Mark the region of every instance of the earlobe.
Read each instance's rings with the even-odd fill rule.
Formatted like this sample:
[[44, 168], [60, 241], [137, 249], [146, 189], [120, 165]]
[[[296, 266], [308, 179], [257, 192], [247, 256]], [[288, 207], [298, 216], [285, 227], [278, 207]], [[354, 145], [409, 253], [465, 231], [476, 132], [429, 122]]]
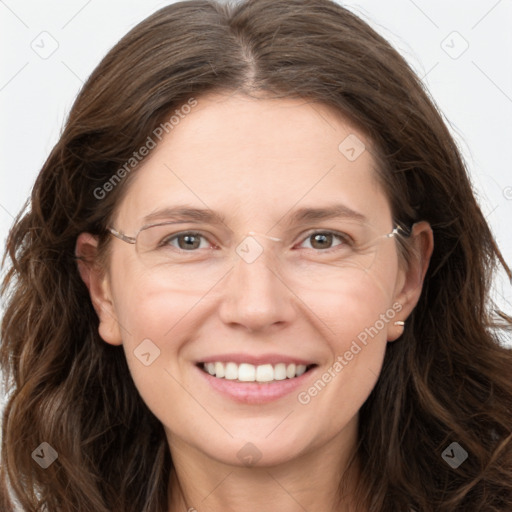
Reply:
[[408, 262], [406, 267], [402, 273], [402, 278], [395, 296], [395, 302], [401, 305], [400, 313], [397, 315], [395, 323], [391, 326], [388, 332], [388, 341], [394, 341], [402, 335], [405, 326], [399, 322], [406, 322], [407, 318], [413, 310], [419, 300], [423, 286], [424, 279], [429, 265], [434, 246], [433, 233], [430, 224], [424, 220], [413, 225], [411, 235], [411, 241]]
[[98, 244], [96, 237], [89, 233], [81, 233], [77, 239], [75, 247], [75, 253], [77, 261], [78, 270], [81, 277], [88, 289], [92, 304], [99, 319], [99, 326], [98, 330], [102, 339], [108, 343], [114, 345], [122, 345], [122, 340], [118, 321], [115, 310], [110, 286], [107, 275], [98, 262], [97, 254]]

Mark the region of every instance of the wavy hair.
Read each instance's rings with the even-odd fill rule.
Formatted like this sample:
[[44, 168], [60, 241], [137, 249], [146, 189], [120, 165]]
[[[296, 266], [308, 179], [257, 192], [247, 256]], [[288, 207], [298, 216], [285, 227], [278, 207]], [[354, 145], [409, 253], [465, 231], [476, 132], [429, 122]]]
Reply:
[[[512, 352], [504, 343], [512, 319], [502, 313], [504, 328], [498, 326], [489, 287], [500, 264], [512, 278], [477, 202], [461, 155], [428, 91], [395, 49], [358, 17], [330, 0], [250, 0], [230, 4], [193, 0], [167, 5], [137, 25], [104, 57], [76, 98], [61, 135], [39, 173], [29, 201], [17, 217], [8, 237], [4, 266], [8, 263], [2, 287], [5, 302], [0, 357], [8, 398], [3, 414], [0, 477], [4, 510], [12, 510], [14, 498], [24, 511], [79, 512], [166, 512], [172, 462], [163, 427], [141, 399], [132, 380], [122, 348], [103, 343], [98, 334], [98, 319], [78, 270], [73, 248], [81, 231], [98, 235], [104, 247], [108, 246], [107, 226], [136, 168], [106, 194], [97, 193], [176, 108], [208, 91], [224, 90], [291, 98], [308, 98], [331, 107], [364, 132], [372, 142], [394, 218], [408, 225], [423, 219], [432, 225], [436, 244], [419, 302], [408, 321], [401, 342], [388, 345], [382, 370], [374, 389], [361, 409], [357, 454], [362, 471], [356, 494], [362, 509], [377, 512], [511, 511], [512, 505]], [[59, 459], [43, 471], [30, 456], [43, 441], [56, 448]], [[442, 459], [443, 450], [454, 440], [470, 454], [466, 461], [454, 470]]]

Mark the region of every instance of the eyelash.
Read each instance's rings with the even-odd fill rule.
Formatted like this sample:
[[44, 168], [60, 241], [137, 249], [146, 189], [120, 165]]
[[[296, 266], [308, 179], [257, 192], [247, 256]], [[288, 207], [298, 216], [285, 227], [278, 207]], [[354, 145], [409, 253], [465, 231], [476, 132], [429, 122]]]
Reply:
[[[331, 230], [317, 230], [308, 233], [302, 240], [301, 244], [315, 235], [332, 235], [343, 242], [327, 249], [323, 249], [305, 248], [320, 253], [327, 253], [337, 249], [336, 247], [348, 245], [352, 245], [353, 241], [349, 235]], [[177, 239], [178, 237], [187, 235], [198, 236], [208, 240], [208, 239], [203, 233], [194, 231], [183, 231], [175, 234], [166, 240], [168, 244]], [[171, 246], [181, 252], [196, 252], [200, 249], [189, 250], [185, 250], [178, 247]]]

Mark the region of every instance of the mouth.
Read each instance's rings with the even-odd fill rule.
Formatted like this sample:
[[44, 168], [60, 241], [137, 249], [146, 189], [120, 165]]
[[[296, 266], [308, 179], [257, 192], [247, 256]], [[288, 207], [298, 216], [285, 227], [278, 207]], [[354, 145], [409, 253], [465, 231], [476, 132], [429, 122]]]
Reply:
[[204, 372], [217, 379], [239, 383], [247, 383], [270, 384], [282, 381], [297, 379], [317, 366], [316, 364], [279, 363], [275, 364], [267, 363], [256, 365], [249, 363], [236, 363], [232, 361], [227, 362], [217, 361], [211, 361], [197, 363], [197, 367]]

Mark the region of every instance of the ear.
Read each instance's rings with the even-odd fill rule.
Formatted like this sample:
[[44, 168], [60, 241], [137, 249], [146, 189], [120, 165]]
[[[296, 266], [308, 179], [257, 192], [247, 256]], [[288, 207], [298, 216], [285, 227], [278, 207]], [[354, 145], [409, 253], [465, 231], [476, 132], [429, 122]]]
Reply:
[[98, 261], [98, 242], [96, 237], [89, 233], [81, 233], [77, 239], [75, 247], [75, 253], [79, 272], [82, 279], [88, 288], [92, 303], [100, 321], [98, 330], [102, 339], [108, 343], [114, 345], [122, 345], [122, 340], [119, 325], [116, 314], [110, 286], [107, 274]]
[[[407, 318], [411, 313], [419, 300], [421, 293], [426, 272], [428, 268], [434, 245], [433, 233], [429, 223], [424, 220], [413, 225], [410, 237], [409, 257], [408, 262], [404, 264], [404, 269], [400, 271], [396, 289], [394, 302], [400, 304], [401, 308], [394, 320], [395, 322], [400, 320], [405, 322]], [[388, 331], [388, 341], [394, 341], [403, 333], [404, 326], [396, 326], [392, 323], [391, 327]]]

